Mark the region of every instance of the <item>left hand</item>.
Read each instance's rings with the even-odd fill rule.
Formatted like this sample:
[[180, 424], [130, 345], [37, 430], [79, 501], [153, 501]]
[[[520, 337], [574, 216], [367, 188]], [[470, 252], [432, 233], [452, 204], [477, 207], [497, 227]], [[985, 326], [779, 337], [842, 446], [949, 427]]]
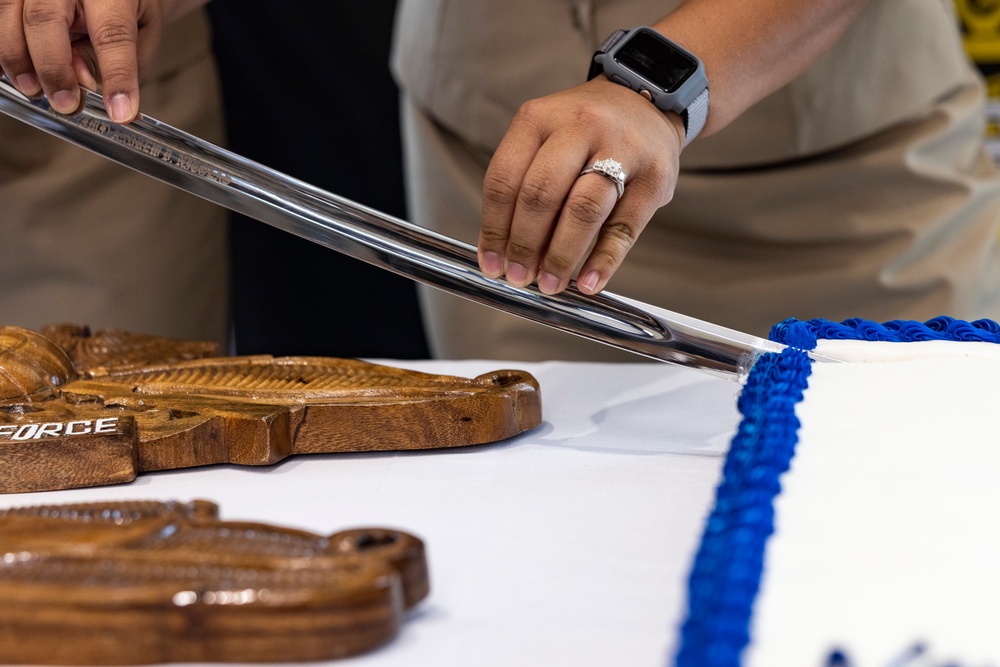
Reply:
[[[523, 104], [493, 156], [484, 180], [483, 211], [478, 249], [480, 268], [489, 279], [505, 275], [508, 282], [520, 288], [536, 281], [541, 292], [553, 295], [565, 289], [579, 266], [577, 285], [581, 292], [592, 294], [601, 291], [622, 262], [655, 211], [671, 200], [677, 179], [679, 156], [685, 142], [682, 120], [675, 114], [662, 112], [640, 95], [601, 76], [577, 87]], [[627, 177], [624, 193], [620, 200], [615, 182], [599, 174], [579, 175], [582, 169], [608, 157], [620, 162]]]

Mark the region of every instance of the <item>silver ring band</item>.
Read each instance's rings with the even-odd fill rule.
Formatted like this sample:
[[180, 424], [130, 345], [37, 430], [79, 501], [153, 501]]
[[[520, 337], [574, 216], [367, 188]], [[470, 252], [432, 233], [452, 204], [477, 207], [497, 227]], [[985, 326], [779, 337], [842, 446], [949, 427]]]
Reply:
[[599, 174], [611, 180], [616, 186], [618, 200], [623, 196], [626, 176], [620, 163], [613, 159], [596, 160], [591, 166], [585, 168], [581, 171], [580, 175], [591, 173]]

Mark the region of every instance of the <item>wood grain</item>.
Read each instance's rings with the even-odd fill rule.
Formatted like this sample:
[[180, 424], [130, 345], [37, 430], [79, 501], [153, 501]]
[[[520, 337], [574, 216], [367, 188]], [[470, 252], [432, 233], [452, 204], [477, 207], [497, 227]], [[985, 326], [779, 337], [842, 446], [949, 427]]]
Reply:
[[105, 665], [203, 661], [232, 662], [328, 660], [367, 651], [394, 637], [404, 619], [405, 612], [429, 593], [424, 543], [409, 533], [383, 528], [349, 530], [327, 536], [254, 522], [221, 521], [215, 504], [201, 500], [188, 503], [144, 501], [27, 507], [0, 512], [0, 662], [26, 664], [82, 664]]
[[0, 493], [40, 491], [126, 482], [143, 472], [222, 463], [268, 465], [294, 454], [423, 449], [483, 444], [508, 438], [541, 424], [541, 400], [537, 380], [521, 370], [499, 370], [470, 379], [421, 373], [356, 360], [312, 357], [213, 357], [214, 346], [110, 330], [93, 334], [86, 327], [62, 326], [45, 328], [49, 335], [12, 327], [0, 328]]

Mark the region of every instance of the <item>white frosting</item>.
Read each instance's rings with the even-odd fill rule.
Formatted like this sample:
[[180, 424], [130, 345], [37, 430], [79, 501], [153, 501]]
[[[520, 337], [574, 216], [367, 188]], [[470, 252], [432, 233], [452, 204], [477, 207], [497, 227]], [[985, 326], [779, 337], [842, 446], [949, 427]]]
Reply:
[[791, 470], [782, 477], [783, 492], [776, 499], [776, 531], [767, 546], [764, 576], [754, 609], [751, 646], [744, 654], [743, 664], [750, 667], [822, 667], [833, 648], [842, 648], [856, 667], [887, 667], [919, 641], [929, 650], [916, 665], [1000, 665], [1000, 391], [1000, 346], [974, 343], [872, 343], [822, 340], [819, 352], [841, 358], [863, 359], [868, 362], [814, 364], [805, 397], [795, 411], [803, 424]]
[[823, 355], [840, 361], [874, 363], [885, 363], [921, 359], [973, 358], [1000, 362], [1000, 345], [993, 343], [971, 342], [931, 341], [915, 343], [874, 342], [851, 340], [819, 340], [815, 351]]

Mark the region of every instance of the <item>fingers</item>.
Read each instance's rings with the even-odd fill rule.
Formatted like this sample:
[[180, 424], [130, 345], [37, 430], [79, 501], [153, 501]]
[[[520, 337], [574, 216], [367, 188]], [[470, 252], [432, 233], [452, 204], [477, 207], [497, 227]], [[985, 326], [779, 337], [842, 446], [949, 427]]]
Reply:
[[[479, 259], [484, 275], [491, 278], [503, 277], [518, 288], [536, 282], [541, 293], [556, 294], [567, 287], [578, 270], [577, 287], [586, 294], [601, 291], [625, 258], [653, 213], [671, 199], [684, 135], [679, 118], [671, 120], [637, 94], [607, 81], [582, 86], [523, 106], [495, 154], [484, 182], [483, 215], [479, 241]], [[606, 158], [621, 163], [627, 179], [622, 197], [609, 161], [609, 174], [580, 170]]]
[[54, 110], [67, 114], [75, 112], [82, 103], [81, 86], [97, 89], [97, 74], [102, 81], [106, 111], [112, 120], [122, 123], [131, 121], [139, 112], [139, 77], [142, 64], [150, 60], [158, 44], [162, 21], [159, 0], [0, 0], [0, 67], [23, 94], [30, 96], [45, 94]]
[[96, 56], [89, 42], [78, 41], [73, 44], [73, 67], [80, 85], [85, 88], [96, 91], [98, 88], [98, 83], [94, 77], [93, 73], [98, 71]]
[[138, 113], [139, 91], [138, 37], [139, 33], [138, 17], [135, 6], [132, 2], [92, 2], [87, 5], [85, 21], [87, 31], [95, 53], [102, 81], [105, 106], [109, 116], [116, 122], [125, 123], [133, 120]]
[[659, 206], [654, 204], [655, 199], [640, 192], [639, 183], [635, 183], [625, 193], [600, 227], [596, 240], [586, 260], [580, 268], [577, 283], [578, 290], [586, 294], [594, 294], [604, 289], [607, 283], [621, 264], [638, 239], [640, 234]]
[[506, 246], [501, 251], [503, 255], [503, 269], [508, 281], [516, 286], [526, 286], [537, 279], [543, 255], [547, 248], [559, 212], [563, 206], [566, 194], [573, 186], [578, 170], [575, 166], [587, 158], [587, 147], [576, 142], [568, 143], [557, 138], [553, 138], [540, 146], [524, 175], [517, 194], [506, 237]]
[[0, 0], [0, 67], [11, 81], [23, 94], [33, 97], [42, 93], [42, 89], [34, 70], [25, 40], [22, 18], [22, 0]]
[[[577, 178], [563, 207], [546, 253], [541, 263], [538, 287], [543, 293], [554, 294], [566, 288], [574, 271], [602, 233], [607, 220], [618, 203], [617, 186], [601, 174], [584, 174]], [[593, 292], [597, 282], [594, 277], [581, 273], [580, 277], [595, 282], [592, 287], [588, 281], [587, 285]], [[578, 278], [578, 287], [585, 292], [584, 285]]]
[[504, 275], [509, 233], [524, 175], [528, 171], [534, 156], [542, 141], [542, 135], [529, 126], [524, 132], [509, 132], [502, 140], [487, 170], [483, 185], [482, 218], [478, 246], [479, 266], [487, 278], [495, 279]]
[[22, 10], [23, 39], [37, 78], [52, 108], [58, 112], [67, 114], [75, 112], [81, 104], [81, 95], [79, 84], [73, 64], [70, 29], [75, 17], [75, 6], [71, 0], [24, 0]]

